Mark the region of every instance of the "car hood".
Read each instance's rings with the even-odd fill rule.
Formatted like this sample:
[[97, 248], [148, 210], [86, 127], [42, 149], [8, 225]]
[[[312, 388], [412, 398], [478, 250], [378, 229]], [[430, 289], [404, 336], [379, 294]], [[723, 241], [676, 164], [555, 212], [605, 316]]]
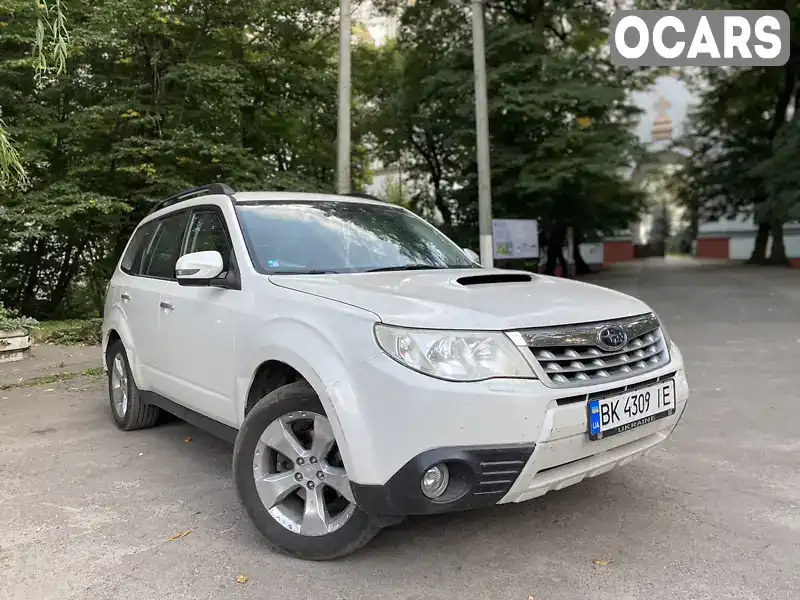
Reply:
[[270, 280], [276, 285], [330, 299], [365, 309], [374, 313], [385, 323], [408, 327], [495, 330], [536, 327], [606, 320], [642, 314], [650, 311], [648, 306], [636, 298], [605, 288], [572, 280], [546, 276], [520, 271], [481, 268], [473, 269], [380, 272], [374, 273], [302, 275], [271, 275]]

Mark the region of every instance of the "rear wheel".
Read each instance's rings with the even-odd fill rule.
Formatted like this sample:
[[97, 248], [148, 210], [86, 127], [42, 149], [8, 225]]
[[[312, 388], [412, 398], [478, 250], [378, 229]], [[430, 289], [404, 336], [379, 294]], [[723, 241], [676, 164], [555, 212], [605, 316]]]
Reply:
[[234, 472], [238, 492], [245, 509], [258, 529], [272, 546], [290, 555], [311, 560], [330, 560], [348, 555], [371, 541], [380, 530], [355, 503], [348, 478], [330, 423], [316, 394], [306, 382], [297, 382], [282, 387], [263, 398], [248, 414], [238, 435], [234, 451]]
[[112, 416], [117, 427], [125, 431], [129, 431], [153, 427], [158, 423], [160, 415], [160, 408], [143, 402], [140, 391], [134, 381], [124, 346], [121, 341], [117, 340], [109, 345], [106, 355], [109, 394]]

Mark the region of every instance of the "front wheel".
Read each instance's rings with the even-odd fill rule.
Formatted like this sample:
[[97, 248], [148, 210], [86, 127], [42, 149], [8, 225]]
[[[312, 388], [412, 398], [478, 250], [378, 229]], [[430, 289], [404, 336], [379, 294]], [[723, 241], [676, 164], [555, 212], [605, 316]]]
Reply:
[[248, 414], [239, 432], [234, 449], [234, 474], [239, 496], [250, 518], [272, 546], [290, 555], [309, 560], [330, 560], [345, 556], [359, 549], [373, 539], [380, 530], [355, 503], [348, 478], [330, 423], [316, 394], [306, 382], [297, 382], [282, 387], [268, 394]]

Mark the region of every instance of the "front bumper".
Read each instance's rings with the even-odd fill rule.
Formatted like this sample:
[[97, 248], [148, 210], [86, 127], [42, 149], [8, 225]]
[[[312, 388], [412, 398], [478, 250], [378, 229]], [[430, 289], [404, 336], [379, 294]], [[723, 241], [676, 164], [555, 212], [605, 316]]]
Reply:
[[[427, 451], [415, 457], [407, 463], [384, 485], [362, 485], [351, 483], [356, 503], [379, 524], [388, 524], [411, 514], [427, 514], [465, 510], [498, 503], [505, 497], [528, 463], [535, 447], [531, 445], [500, 448], [441, 448]], [[437, 499], [429, 499], [421, 492], [420, 481], [423, 473], [431, 467], [443, 462], [448, 466], [450, 481], [445, 493]]]
[[[579, 389], [552, 389], [538, 382], [525, 381], [520, 388], [509, 387], [500, 394], [485, 394], [481, 399], [482, 415], [478, 416], [470, 394], [463, 394], [461, 407], [443, 416], [437, 408], [449, 404], [450, 398], [408, 393], [403, 398], [404, 414], [384, 415], [394, 417], [390, 429], [386, 429], [382, 445], [397, 441], [383, 457], [397, 456], [398, 444], [406, 448], [423, 446], [419, 452], [406, 454], [406, 460], [381, 483], [358, 483], [358, 478], [350, 478], [357, 504], [378, 523], [391, 524], [408, 515], [448, 512], [502, 503], [521, 502], [577, 483], [587, 477], [593, 477], [645, 454], [666, 440], [682, 417], [688, 401], [688, 386], [680, 357], [660, 370], [625, 381]], [[587, 399], [597, 394], [630, 389], [669, 378], [675, 378], [677, 405], [675, 414], [596, 442], [588, 439]], [[446, 462], [451, 472], [451, 485], [441, 498], [432, 501], [422, 494], [419, 481], [426, 470], [439, 462]], [[376, 446], [377, 454], [372, 457], [385, 469], [387, 461], [379, 461], [382, 452]], [[415, 410], [422, 402], [427, 411]], [[439, 425], [435, 430], [427, 416]], [[408, 419], [417, 418], [417, 428]], [[455, 439], [465, 443], [451, 444]]]

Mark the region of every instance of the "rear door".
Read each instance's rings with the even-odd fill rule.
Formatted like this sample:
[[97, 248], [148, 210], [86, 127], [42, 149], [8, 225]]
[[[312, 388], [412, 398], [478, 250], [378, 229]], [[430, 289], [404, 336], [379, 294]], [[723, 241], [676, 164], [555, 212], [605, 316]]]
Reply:
[[159, 226], [159, 221], [150, 221], [137, 229], [128, 245], [120, 265], [119, 271], [112, 281], [112, 287], [109, 291], [113, 298], [113, 305], [122, 313], [122, 320], [128, 335], [124, 336], [128, 355], [137, 385], [143, 389], [148, 389], [148, 366], [152, 355], [148, 349], [151, 345], [156, 326], [154, 320], [159, 316], [152, 306], [153, 294], [159, 294], [165, 282], [144, 278], [139, 275], [144, 256], [147, 255]]
[[141, 370], [147, 385], [146, 389], [170, 397], [165, 393], [168, 386], [164, 385], [164, 366], [161, 361], [163, 355], [159, 350], [164, 341], [164, 335], [160, 328], [161, 295], [168, 283], [174, 279], [175, 264], [179, 255], [189, 215], [187, 210], [171, 213], [157, 220], [157, 226], [147, 250], [143, 253], [140, 263], [135, 288], [131, 289], [128, 302], [135, 312], [137, 320], [137, 357], [141, 363]]

